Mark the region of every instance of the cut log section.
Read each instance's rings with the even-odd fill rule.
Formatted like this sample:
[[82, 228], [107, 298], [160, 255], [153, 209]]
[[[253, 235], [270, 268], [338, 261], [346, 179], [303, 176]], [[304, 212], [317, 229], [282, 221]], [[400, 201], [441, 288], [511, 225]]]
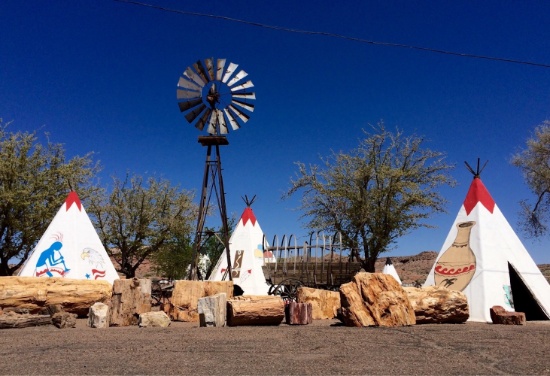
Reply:
[[228, 300], [227, 307], [227, 324], [230, 326], [255, 325], [279, 325], [283, 320], [285, 316], [284, 303], [280, 297], [276, 297], [257, 299], [252, 298], [248, 299], [234, 300]]

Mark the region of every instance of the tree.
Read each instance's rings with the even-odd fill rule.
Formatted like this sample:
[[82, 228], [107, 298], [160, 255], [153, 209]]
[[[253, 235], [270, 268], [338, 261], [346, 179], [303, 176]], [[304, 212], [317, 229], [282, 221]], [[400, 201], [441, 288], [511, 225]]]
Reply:
[[99, 165], [91, 160], [91, 154], [66, 160], [63, 145], [48, 142], [44, 145], [38, 142], [37, 132], [8, 132], [9, 123], [4, 125], [0, 118], [0, 276], [12, 275], [26, 260], [66, 197], [70, 189], [78, 189], [79, 196], [84, 199], [98, 189], [92, 183], [92, 179], [99, 170]]
[[523, 232], [533, 237], [539, 237], [547, 234], [548, 230], [547, 224], [550, 207], [550, 121], [546, 120], [535, 128], [534, 136], [528, 139], [526, 143], [526, 148], [514, 155], [511, 162], [512, 164], [521, 169], [525, 180], [527, 184], [536, 197], [534, 205], [532, 205], [526, 200], [521, 201], [520, 225], [522, 226]]
[[142, 177], [136, 175], [131, 177], [127, 174], [124, 181], [114, 178], [113, 188], [110, 194], [103, 193], [91, 199], [90, 213], [103, 243], [106, 247], [108, 253], [116, 262], [115, 268], [129, 278], [133, 278], [138, 267], [152, 255], [160, 251], [180, 246], [182, 241], [192, 233], [192, 221], [196, 217], [197, 209], [193, 202], [193, 197], [192, 193], [173, 187], [168, 180], [149, 178], [145, 183]]
[[380, 254], [389, 250], [389, 246], [398, 238], [417, 228], [430, 226], [420, 221], [429, 217], [432, 213], [443, 212], [446, 201], [435, 189], [443, 184], [453, 186], [454, 182], [446, 173], [452, 166], [444, 164], [444, 154], [423, 148], [424, 139], [414, 136], [406, 136], [399, 130], [393, 133], [385, 129], [384, 124], [380, 122], [373, 130], [373, 134], [365, 133], [366, 138], [362, 140], [357, 148], [348, 153], [334, 152], [327, 158], [321, 158], [325, 166], [312, 165], [307, 168], [303, 163], [297, 162], [299, 169], [295, 179], [291, 179], [291, 187], [284, 196], [288, 197], [302, 190], [301, 208], [304, 212], [303, 217], [309, 220], [306, 226], [313, 230], [324, 230], [330, 232], [340, 232], [346, 245], [352, 249], [352, 258], [357, 258], [366, 271], [374, 272], [375, 262]]

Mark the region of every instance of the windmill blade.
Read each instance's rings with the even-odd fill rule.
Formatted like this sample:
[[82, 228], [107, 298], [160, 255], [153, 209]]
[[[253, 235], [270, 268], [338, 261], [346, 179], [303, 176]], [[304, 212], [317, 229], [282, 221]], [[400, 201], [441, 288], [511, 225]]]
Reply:
[[229, 121], [233, 130], [238, 130], [240, 127], [239, 123], [237, 121], [233, 115], [226, 109], [222, 110]]
[[203, 104], [201, 104], [201, 105], [187, 114], [186, 113], [185, 117], [189, 123], [192, 123], [207, 107]]
[[195, 125], [195, 127], [202, 131], [207, 120], [209, 115], [210, 115], [211, 111], [205, 111], [204, 113]]
[[215, 112], [212, 112], [212, 113], [209, 119], [207, 131], [208, 133], [213, 135], [217, 134], [217, 129], [216, 125], [217, 121], [217, 117]]
[[183, 112], [189, 110], [189, 109], [201, 104], [202, 104], [202, 98], [198, 98], [192, 100], [180, 102], [178, 104], [179, 107], [181, 112]]
[[182, 99], [187, 98], [191, 99], [196, 98], [201, 98], [201, 92], [199, 91], [193, 91], [182, 89], [177, 89], [177, 99]]
[[248, 73], [243, 70], [242, 70], [232, 78], [227, 84], [230, 87], [239, 81], [249, 75], [248, 74]]
[[222, 79], [223, 71], [226, 61], [226, 59], [218, 59], [217, 61], [216, 80], [221, 81]]
[[214, 80], [214, 71], [213, 62], [213, 58], [206, 58], [205, 61], [206, 68], [207, 68], [210, 81]]
[[232, 95], [233, 98], [238, 98], [254, 100], [256, 99], [255, 92], [240, 92]]
[[202, 80], [202, 78], [195, 73], [190, 67], [187, 67], [187, 68], [183, 74], [183, 75], [187, 77], [191, 80], [194, 81], [201, 89], [206, 83], [206, 82]]
[[245, 123], [249, 120], [250, 117], [246, 114], [241, 111], [237, 108], [230, 104], [228, 107], [228, 109], [234, 113], [236, 115]]
[[254, 106], [253, 104], [249, 104], [235, 99], [233, 99], [231, 103], [241, 107], [251, 112], [255, 111], [254, 110]]
[[199, 59], [193, 66], [201, 78], [207, 83], [210, 81], [208, 77], [205, 69], [201, 61]]
[[238, 65], [239, 64], [231, 63], [230, 63], [223, 77], [222, 81], [223, 83], [227, 83], [227, 81], [235, 71], [237, 69]]
[[195, 84], [194, 82], [190, 81], [183, 76], [182, 75], [179, 79], [177, 86], [180, 88], [184, 88], [190, 90], [192, 90], [201, 91], [202, 87]]
[[215, 111], [216, 114], [218, 127], [220, 134], [226, 134], [228, 133], [228, 129], [227, 124], [223, 115], [223, 113], [221, 110], [217, 109]]
[[232, 93], [233, 92], [246, 89], [247, 89], [255, 86], [253, 84], [250, 80], [240, 85], [238, 85], [230, 89]]

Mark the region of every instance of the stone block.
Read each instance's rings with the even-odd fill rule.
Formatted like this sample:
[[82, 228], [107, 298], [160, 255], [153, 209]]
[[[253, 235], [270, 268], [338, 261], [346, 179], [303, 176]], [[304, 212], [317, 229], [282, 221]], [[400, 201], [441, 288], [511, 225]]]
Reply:
[[420, 288], [410, 287], [403, 287], [414, 310], [417, 324], [442, 323], [463, 323], [467, 321], [469, 317], [469, 308], [466, 295], [460, 291], [452, 290], [443, 287], [433, 286]]
[[89, 310], [87, 326], [93, 328], [108, 328], [110, 324], [110, 307], [106, 304], [98, 302], [91, 306]]
[[171, 323], [170, 319], [166, 313], [162, 311], [154, 311], [152, 312], [146, 312], [139, 315], [139, 319], [138, 324], [139, 327], [160, 327], [164, 328], [168, 327]]
[[341, 307], [340, 294], [338, 291], [333, 291], [303, 287], [299, 287], [297, 291], [297, 302], [302, 303], [311, 303], [312, 307], [312, 317], [314, 320], [325, 319], [332, 319], [337, 317], [337, 310]]
[[312, 312], [312, 303], [300, 303], [291, 301], [285, 308], [285, 313], [286, 323], [290, 325], [305, 325], [313, 323]]

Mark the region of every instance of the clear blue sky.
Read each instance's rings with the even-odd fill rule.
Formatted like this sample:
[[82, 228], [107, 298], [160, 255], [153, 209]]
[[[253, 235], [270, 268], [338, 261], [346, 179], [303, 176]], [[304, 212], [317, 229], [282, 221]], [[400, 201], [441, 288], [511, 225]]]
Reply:
[[[448, 162], [457, 165], [452, 173], [459, 186], [441, 191], [449, 201], [448, 214], [436, 216], [429, 221], [436, 229], [417, 231], [399, 241], [389, 255], [410, 255], [426, 250], [439, 250], [461, 205], [472, 178], [462, 161], [490, 160], [481, 178], [512, 226], [517, 227], [518, 200], [532, 197], [517, 169], [508, 164], [512, 154], [522, 147], [535, 126], [550, 117], [550, 68], [452, 56], [403, 48], [377, 46], [344, 39], [279, 31], [213, 18], [192, 16], [107, 0], [67, 1], [3, 0], [0, 4], [0, 117], [13, 122], [10, 129], [49, 132], [51, 141], [64, 143], [68, 156], [81, 155], [93, 150], [103, 166], [101, 184], [108, 185], [112, 174], [122, 178], [126, 171], [164, 177], [186, 189], [199, 191], [206, 150], [196, 142], [199, 132], [185, 121], [176, 104], [176, 84], [182, 71], [197, 60], [209, 57], [226, 58], [245, 69], [256, 86], [256, 110], [247, 124], [227, 137], [231, 145], [221, 148], [228, 212], [239, 217], [245, 205], [240, 197], [258, 195], [253, 209], [270, 242], [275, 234], [305, 234], [298, 215], [299, 196], [282, 202], [281, 197], [296, 169], [294, 162], [317, 163], [332, 150], [348, 150], [356, 146], [363, 130], [383, 119], [386, 125], [427, 137], [427, 147], [448, 153]], [[550, 64], [550, 1], [440, 1], [436, 2], [404, 1], [208, 1], [149, 0], [150, 4], [183, 11], [213, 14], [282, 27], [332, 33], [364, 39]], [[537, 263], [550, 263], [548, 240], [532, 241], [520, 236]]]

